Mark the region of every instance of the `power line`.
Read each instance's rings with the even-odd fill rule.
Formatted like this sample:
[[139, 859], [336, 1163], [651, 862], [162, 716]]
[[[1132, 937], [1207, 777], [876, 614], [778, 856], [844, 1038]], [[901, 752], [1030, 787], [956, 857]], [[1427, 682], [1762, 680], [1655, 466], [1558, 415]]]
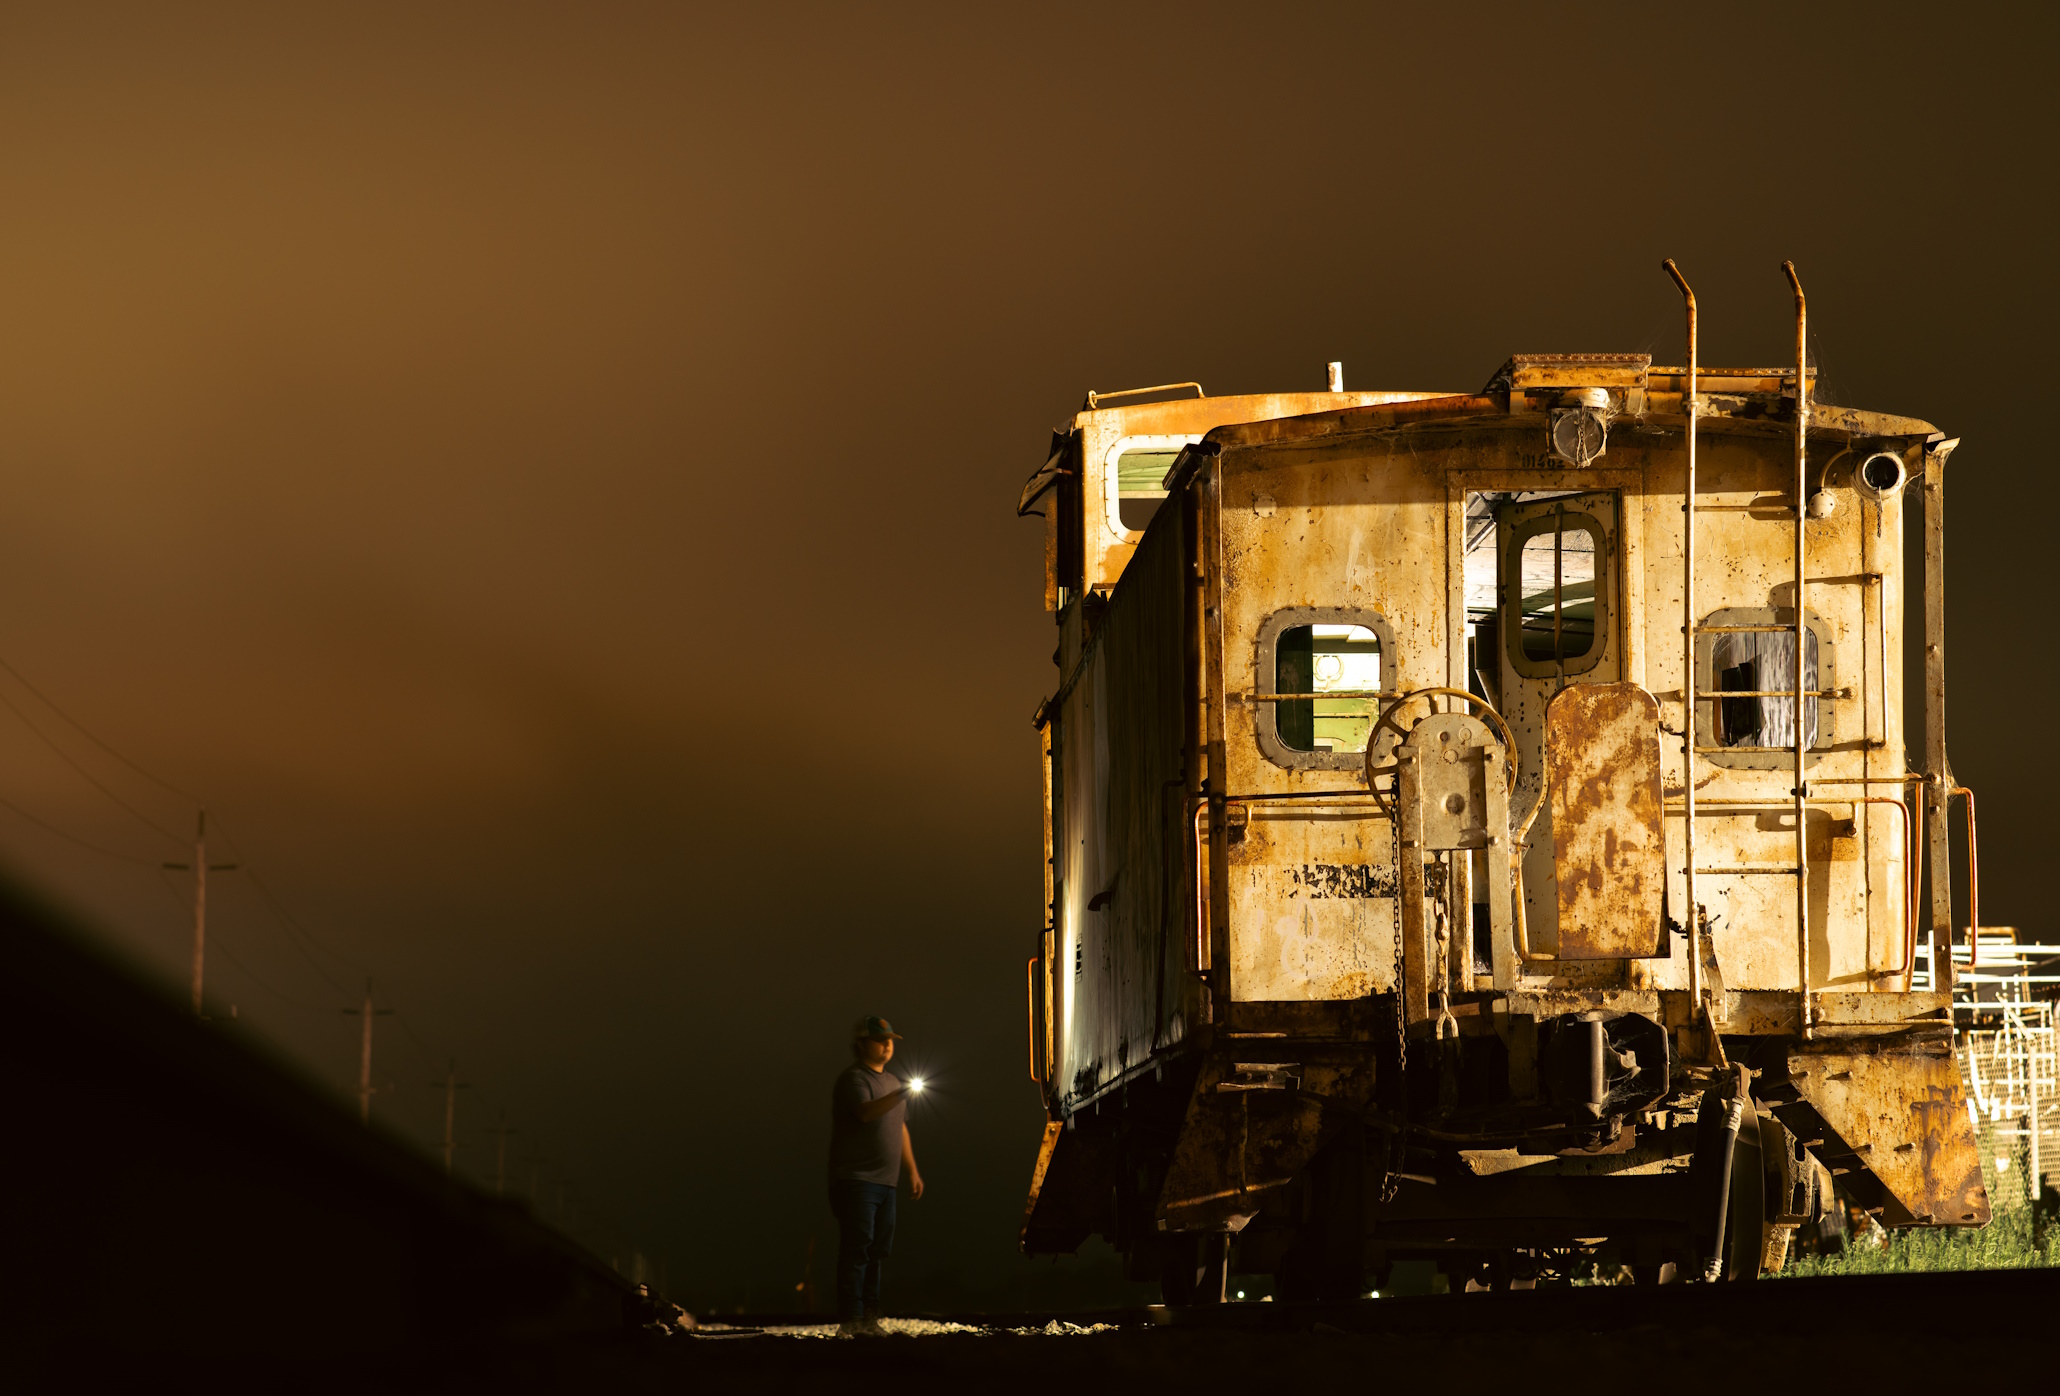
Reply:
[[407, 1015], [396, 1011], [396, 1020], [418, 1050], [428, 1057], [433, 1059], [434, 1053], [415, 1031]]
[[175, 843], [183, 841], [179, 835], [167, 829], [131, 805], [96, 778], [29, 717], [13, 700], [0, 689], [0, 702], [11, 711], [54, 752], [99, 792], [141, 822]]
[[218, 952], [237, 968], [254, 984], [282, 1002], [306, 1013], [319, 1013], [324, 1011], [283, 992], [255, 973], [231, 951], [227, 945], [218, 939], [215, 947]]
[[[337, 951], [319, 939], [295, 918], [286, 908], [281, 900], [254, 870], [246, 866], [244, 870], [247, 879], [286, 928], [346, 968], [360, 974], [370, 973], [369, 969]], [[233, 849], [237, 846], [237, 841], [224, 821], [217, 815], [214, 821]], [[343, 992], [341, 986], [332, 986]]]
[[[344, 991], [311, 951], [318, 951], [354, 971], [369, 973], [363, 966], [339, 952], [309, 931], [247, 864], [241, 868], [302, 957], [333, 990]], [[203, 803], [197, 796], [163, 779], [110, 745], [51, 698], [2, 655], [0, 667], [61, 720], [108, 757], [151, 784], [199, 809]], [[102, 795], [156, 833], [176, 843], [184, 843], [181, 836], [153, 820], [100, 781], [0, 689], [0, 700], [47, 746]], [[77, 837], [1, 796], [0, 804], [21, 818], [83, 849], [123, 862], [152, 867], [155, 860], [122, 853]], [[394, 1011], [373, 1008], [368, 978], [363, 1008], [344, 1012], [364, 1015], [359, 1092], [361, 1117], [369, 1116], [371, 1019]], [[217, 948], [253, 983], [281, 1001], [304, 1011], [317, 1012], [263, 980], [221, 943]], [[434, 1055], [405, 1015], [393, 1014], [417, 1050], [428, 1056]], [[159, 881], [176, 904], [180, 899], [158, 863]], [[234, 849], [236, 841], [218, 815], [215, 825]], [[446, 1164], [449, 1168], [449, 1122], [446, 1126]], [[195, 974], [196, 1012], [199, 980]]]
[[[111, 758], [153, 784], [199, 807], [201, 801], [195, 796], [148, 771], [91, 731], [42, 691], [4, 657], [0, 655], [0, 666], [55, 714]], [[127, 803], [85, 769], [1, 690], [0, 699], [31, 731], [101, 793], [153, 830], [178, 843], [184, 840]], [[351, 971], [368, 974], [369, 970], [333, 949], [302, 926], [254, 871], [245, 869], [246, 875], [288, 930]], [[68, 834], [7, 801], [0, 799], [9, 809], [80, 846], [105, 855], [139, 863], [148, 861], [119, 854]], [[234, 848], [235, 841], [225, 823], [217, 815], [216, 826]], [[345, 992], [318, 963], [315, 967], [337, 992]]]
[[[215, 948], [257, 986], [281, 1001], [304, 1012], [319, 1013], [324, 1011], [287, 994], [260, 976], [230, 950], [227, 944], [218, 937]], [[160, 883], [175, 906], [183, 912], [189, 908], [160, 865], [159, 873]]]
[[[284, 938], [331, 989], [340, 994], [348, 992], [290, 931]], [[239, 870], [253, 883], [257, 882], [256, 874], [246, 866], [239, 865]], [[170, 884], [167, 878], [166, 885], [169, 891]]]
[[194, 805], [200, 805], [200, 799], [146, 770], [98, 737], [51, 699], [1, 655], [0, 666], [73, 728], [108, 755], [148, 781]]
[[120, 861], [151, 867], [157, 866], [157, 860], [122, 853], [100, 846], [61, 829], [0, 795], [0, 805], [41, 828], [82, 848]]

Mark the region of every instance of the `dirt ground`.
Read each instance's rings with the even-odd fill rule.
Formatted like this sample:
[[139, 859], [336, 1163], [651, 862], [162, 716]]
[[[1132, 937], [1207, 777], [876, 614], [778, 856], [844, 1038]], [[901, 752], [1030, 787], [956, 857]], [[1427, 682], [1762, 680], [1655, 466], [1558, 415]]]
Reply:
[[[666, 1336], [648, 1333], [623, 1344], [494, 1354], [484, 1363], [497, 1390], [684, 1391], [700, 1392], [878, 1390], [897, 1394], [1033, 1391], [1064, 1396], [1087, 1392], [1144, 1393], [1192, 1383], [1199, 1389], [1269, 1392], [1417, 1378], [1474, 1387], [1522, 1382], [1551, 1391], [1655, 1382], [1674, 1392], [1750, 1390], [1766, 1382], [1879, 1383], [1892, 1392], [1925, 1381], [2028, 1378], [2044, 1384], [2060, 1372], [2052, 1318], [2060, 1312], [2060, 1275], [2041, 1270], [1627, 1289], [1590, 1289], [1379, 1300], [1352, 1305], [1240, 1305], [1183, 1314], [1148, 1311], [1058, 1316], [961, 1316], [891, 1321], [883, 1338], [841, 1340], [827, 1324]], [[447, 1369], [448, 1378], [471, 1382], [487, 1373], [468, 1361]]]

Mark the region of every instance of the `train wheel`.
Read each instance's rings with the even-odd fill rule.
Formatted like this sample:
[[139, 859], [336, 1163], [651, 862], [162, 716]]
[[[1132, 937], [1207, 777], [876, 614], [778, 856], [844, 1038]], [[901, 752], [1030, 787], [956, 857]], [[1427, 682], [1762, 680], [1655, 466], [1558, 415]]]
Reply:
[[1705, 1279], [1749, 1280], [1758, 1278], [1764, 1246], [1766, 1187], [1758, 1115], [1750, 1096], [1750, 1076], [1741, 1064], [1729, 1080], [1706, 1090], [1697, 1125], [1697, 1143], [1692, 1166], [1695, 1246]]
[[1748, 1098], [1734, 1148], [1723, 1250], [1723, 1278], [1728, 1281], [1753, 1281], [1760, 1277], [1766, 1234], [1766, 1183], [1757, 1113]]

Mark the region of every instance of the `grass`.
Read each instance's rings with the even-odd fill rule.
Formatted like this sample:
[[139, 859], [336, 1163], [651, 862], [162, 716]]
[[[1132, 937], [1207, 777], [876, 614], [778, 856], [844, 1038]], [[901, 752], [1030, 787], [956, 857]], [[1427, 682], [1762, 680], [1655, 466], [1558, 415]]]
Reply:
[[1850, 1240], [1843, 1254], [1792, 1257], [1779, 1274], [1784, 1277], [2060, 1267], [2060, 1225], [2054, 1221], [2052, 1192], [2048, 1189], [2042, 1216], [2030, 1192], [2028, 1145], [2018, 1147], [2011, 1170], [1999, 1173], [1995, 1167], [1996, 1141], [1985, 1126], [1980, 1134], [1984, 1178], [1995, 1212], [1986, 1228], [1906, 1228], [1887, 1232], [1877, 1245], [1860, 1238]]
[[1852, 1244], [1843, 1254], [1794, 1257], [1779, 1273], [1781, 1278], [1794, 1277], [2060, 1266], [2060, 1226], [2037, 1227], [2031, 1208], [2021, 1206], [1997, 1213], [1986, 1228], [1907, 1228], [1889, 1232], [1881, 1245]]

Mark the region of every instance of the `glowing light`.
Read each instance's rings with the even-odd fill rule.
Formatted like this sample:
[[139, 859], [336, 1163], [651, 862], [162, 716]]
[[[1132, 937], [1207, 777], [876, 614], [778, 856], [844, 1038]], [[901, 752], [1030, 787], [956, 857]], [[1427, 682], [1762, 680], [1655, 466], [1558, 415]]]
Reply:
[[921, 1078], [913, 1078], [909, 1084], [910, 1093], [920, 1093], [924, 1090], [925, 1084]]

